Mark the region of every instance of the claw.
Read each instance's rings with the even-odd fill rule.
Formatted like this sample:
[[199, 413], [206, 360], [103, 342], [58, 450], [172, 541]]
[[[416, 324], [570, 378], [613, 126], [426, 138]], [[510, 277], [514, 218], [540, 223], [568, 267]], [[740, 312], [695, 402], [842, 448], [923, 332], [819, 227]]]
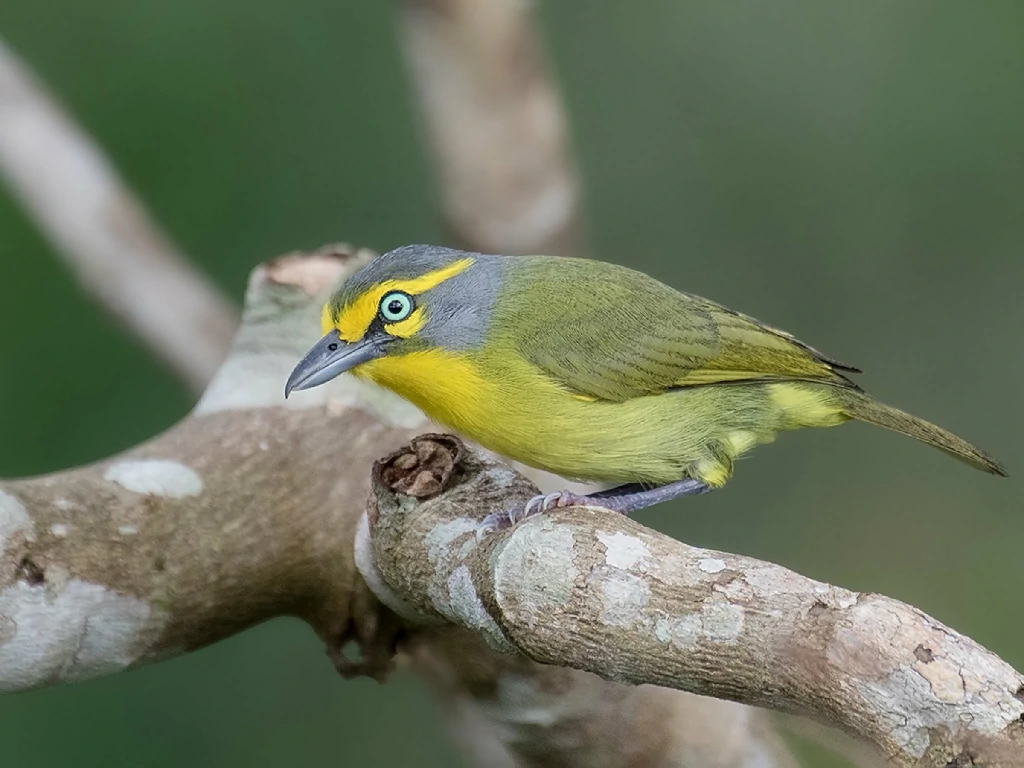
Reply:
[[490, 514], [481, 521], [476, 530], [476, 539], [478, 543], [487, 535], [511, 526], [514, 522], [512, 516], [515, 510], [510, 510], [506, 512], [498, 512]]

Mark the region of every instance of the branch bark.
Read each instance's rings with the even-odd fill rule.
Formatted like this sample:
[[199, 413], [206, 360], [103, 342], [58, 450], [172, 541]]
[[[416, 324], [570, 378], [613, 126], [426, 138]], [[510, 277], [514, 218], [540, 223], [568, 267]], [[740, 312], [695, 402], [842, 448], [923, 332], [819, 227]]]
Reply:
[[475, 526], [488, 512], [527, 500], [537, 489], [509, 468], [470, 451], [451, 436], [423, 436], [407, 448], [376, 464], [364, 546], [372, 549], [358, 560], [385, 603], [400, 594], [400, 609], [414, 622], [445, 621], [478, 633], [497, 651], [524, 656], [534, 662], [590, 672], [604, 679], [634, 685], [651, 684], [807, 716], [855, 735], [896, 766], [1024, 765], [1024, 678], [994, 654], [916, 609], [880, 595], [860, 594], [805, 578], [782, 567], [744, 557], [690, 547], [614, 513], [594, 508], [575, 508], [538, 516], [477, 542]]
[[200, 393], [222, 362], [237, 324], [237, 312], [230, 302], [194, 268], [159, 229], [92, 140], [80, 130], [14, 53], [0, 40], [0, 170], [13, 193], [78, 279], [124, 326], [135, 334], [196, 391]]
[[[561, 768], [589, 768], [607, 766], [658, 766], [681, 768], [798, 768], [765, 712], [731, 703], [649, 685], [634, 686], [611, 682], [588, 672], [538, 663], [523, 656], [497, 652], [478, 634], [449, 627], [418, 632], [404, 649], [411, 654], [418, 670], [434, 683], [447, 710], [460, 718], [454, 732], [458, 740], [473, 739], [469, 754], [479, 765], [551, 766]], [[496, 745], [502, 747], [508, 763], [498, 763], [493, 756]]]

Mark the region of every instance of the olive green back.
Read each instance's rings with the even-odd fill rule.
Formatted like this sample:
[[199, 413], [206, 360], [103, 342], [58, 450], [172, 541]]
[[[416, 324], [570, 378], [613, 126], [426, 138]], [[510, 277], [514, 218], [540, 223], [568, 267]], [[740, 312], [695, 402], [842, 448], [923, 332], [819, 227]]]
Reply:
[[521, 355], [577, 394], [615, 402], [682, 387], [744, 381], [811, 380], [852, 388], [856, 386], [837, 370], [857, 370], [829, 358], [776, 329], [703, 298], [678, 291], [642, 273], [612, 264], [591, 260], [533, 256], [515, 258], [509, 266], [491, 324], [491, 336], [495, 343], [516, 345]]

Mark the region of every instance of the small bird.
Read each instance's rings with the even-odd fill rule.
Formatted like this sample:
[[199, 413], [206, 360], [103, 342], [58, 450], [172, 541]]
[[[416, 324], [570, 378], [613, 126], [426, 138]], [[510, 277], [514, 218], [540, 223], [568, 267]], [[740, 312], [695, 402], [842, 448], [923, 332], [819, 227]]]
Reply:
[[534, 498], [523, 507], [490, 517], [484, 524], [492, 529], [551, 508], [591, 503], [628, 514], [663, 501], [720, 488], [732, 476], [735, 458], [786, 429], [835, 426], [853, 418], [892, 429], [941, 449], [975, 467], [997, 475], [1007, 474], [1000, 464], [978, 448], [938, 426], [873, 399], [848, 377], [861, 371], [822, 354], [787, 333], [698, 296], [680, 292], [643, 273], [602, 261], [562, 257], [489, 255], [426, 245], [410, 245], [385, 253], [348, 279], [323, 307], [323, 337], [300, 362], [287, 381], [285, 394], [317, 386], [349, 370], [410, 400], [434, 420], [511, 459], [568, 478], [616, 486], [584, 497], [567, 491]]

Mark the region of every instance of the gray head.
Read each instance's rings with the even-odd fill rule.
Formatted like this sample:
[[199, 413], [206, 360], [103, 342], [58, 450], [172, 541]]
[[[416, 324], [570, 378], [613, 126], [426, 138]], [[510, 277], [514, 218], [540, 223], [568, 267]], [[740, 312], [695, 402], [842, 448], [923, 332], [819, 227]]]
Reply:
[[369, 361], [429, 348], [460, 350], [473, 348], [483, 343], [505, 267], [505, 258], [427, 245], [409, 245], [385, 253], [348, 279], [330, 299], [324, 309], [323, 328], [325, 334], [293, 371], [286, 386], [286, 397], [291, 391], [314, 387]]

